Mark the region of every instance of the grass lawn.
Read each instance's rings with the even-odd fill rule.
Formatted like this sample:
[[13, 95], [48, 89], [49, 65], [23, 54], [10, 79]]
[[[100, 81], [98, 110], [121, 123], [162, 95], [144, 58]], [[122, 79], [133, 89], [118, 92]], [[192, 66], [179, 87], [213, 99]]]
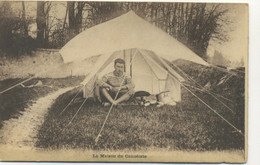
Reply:
[[[183, 88], [182, 91], [182, 102], [174, 106], [165, 106], [158, 108], [154, 106], [145, 107], [139, 106], [124, 106], [113, 108], [97, 144], [95, 144], [95, 140], [101, 128], [110, 107], [103, 107], [95, 105], [92, 100], [87, 101], [69, 126], [68, 124], [76, 112], [83, 101], [82, 96], [78, 96], [77, 100], [61, 115], [59, 114], [75, 95], [78, 89], [75, 89], [60, 96], [50, 108], [43, 124], [38, 133], [38, 140], [35, 147], [50, 149], [59, 149], [64, 148], [69, 149], [73, 148], [105, 150], [144, 150], [152, 148], [171, 150], [178, 150], [201, 151], [215, 150], [219, 151], [226, 150], [244, 150], [245, 138], [207, 107]], [[229, 76], [224, 83], [220, 83], [222, 78], [227, 74], [210, 67], [206, 67], [185, 62], [179, 61], [177, 65], [200, 84], [204, 86], [206, 83], [211, 82], [210, 90], [231, 100], [229, 101], [219, 97], [218, 98], [233, 110], [233, 113], [220, 103], [208, 94], [189, 88], [191, 90], [227, 120], [244, 133], [245, 94], [245, 90], [244, 86], [245, 82], [244, 75], [238, 76]]]
[[[47, 115], [44, 123], [38, 133], [38, 140], [35, 147], [51, 149], [58, 149], [65, 148], [67, 149], [74, 148], [112, 150], [120, 150], [124, 149], [135, 150], [145, 150], [149, 148], [160, 148], [170, 150], [191, 150], [195, 151], [235, 149], [244, 150], [244, 138], [230, 126], [201, 103], [183, 88], [182, 103], [175, 106], [165, 106], [158, 108], [154, 106], [142, 107], [137, 105], [116, 107], [112, 111], [108, 119], [98, 143], [96, 145], [94, 141], [100, 130], [109, 108], [95, 105], [91, 100], [87, 101], [70, 125], [67, 125], [83, 101], [79, 95], [78, 101], [74, 103], [61, 115], [58, 115], [76, 93], [77, 88], [60, 96], [49, 110], [49, 114]], [[233, 114], [222, 106], [210, 99], [208, 95], [197, 92], [196, 94], [202, 98], [228, 120], [244, 132], [244, 116], [238, 113]], [[231, 107], [239, 111], [244, 111], [243, 106], [235, 104]]]
[[[47, 149], [72, 149], [117, 150], [144, 150], [152, 148], [171, 150], [205, 151], [212, 150], [243, 150], [245, 139], [228, 124], [183, 88], [182, 91], [182, 102], [177, 104], [177, 106], [165, 106], [158, 108], [155, 106], [144, 107], [135, 105], [121, 106], [113, 108], [97, 144], [95, 144], [95, 140], [108, 112], [109, 107], [103, 107], [96, 105], [89, 99], [84, 105], [70, 125], [68, 125], [83, 101], [82, 94], [78, 96], [75, 100], [62, 115], [59, 115], [63, 109], [77, 93], [78, 89], [74, 89], [58, 97], [50, 108], [43, 124], [38, 132], [37, 137], [36, 147]], [[210, 90], [223, 96], [230, 99], [231, 101], [219, 98], [235, 112], [233, 113], [209, 95], [193, 89], [189, 87], [192, 91], [236, 127], [244, 133], [245, 94], [244, 89], [244, 85], [245, 79], [234, 76], [230, 77], [226, 82], [219, 85], [220, 79], [226, 75], [222, 72], [218, 72], [211, 68], [201, 68], [201, 66], [183, 65], [179, 65], [198, 82], [203, 85], [210, 81], [211, 85]], [[47, 95], [61, 88], [78, 85], [85, 77], [69, 77], [60, 79], [36, 78], [23, 85], [31, 85], [37, 83], [40, 79], [44, 86], [28, 88], [24, 88], [20, 86], [0, 95], [0, 129], [3, 121], [20, 115], [20, 112], [24, 110], [39, 98]], [[0, 82], [0, 87], [1, 91], [7, 88], [13, 83], [17, 82], [18, 79], [9, 79]]]

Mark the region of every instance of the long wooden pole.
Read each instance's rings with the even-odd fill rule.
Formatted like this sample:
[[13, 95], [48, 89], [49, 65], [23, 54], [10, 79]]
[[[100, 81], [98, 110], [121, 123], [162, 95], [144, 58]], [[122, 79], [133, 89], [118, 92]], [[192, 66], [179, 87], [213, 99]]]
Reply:
[[29, 81], [35, 77], [31, 77], [19, 83], [4, 90], [0, 92], [0, 94], [2, 94], [20, 85], [28, 81]]

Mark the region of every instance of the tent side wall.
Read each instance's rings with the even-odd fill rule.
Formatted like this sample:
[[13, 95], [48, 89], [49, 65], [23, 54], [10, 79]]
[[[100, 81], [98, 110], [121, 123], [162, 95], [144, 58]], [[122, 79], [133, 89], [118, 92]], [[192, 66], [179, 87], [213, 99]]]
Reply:
[[170, 91], [169, 94], [172, 99], [176, 102], [180, 102], [181, 100], [181, 87], [180, 82], [179, 82], [174, 79], [173, 79], [169, 74], [165, 85], [165, 89]]
[[84, 85], [83, 90], [83, 96], [84, 98], [93, 97], [94, 95], [94, 88], [97, 78], [98, 80], [98, 75], [112, 60], [112, 56], [110, 54], [112, 53], [108, 53], [104, 55], [101, 55], [97, 61], [94, 66], [95, 66], [90, 73], [84, 80], [81, 84]]
[[135, 91], [146, 91], [152, 94], [157, 94], [161, 92], [168, 91], [170, 92], [170, 96], [177, 102], [181, 101], [181, 91], [179, 82], [171, 77], [169, 72], [159, 65], [157, 63], [154, 59], [150, 58], [149, 54], [143, 53], [137, 49], [129, 49], [115, 52], [111, 55], [107, 56], [101, 56], [90, 75], [88, 75], [84, 81], [83, 96], [86, 98], [93, 97], [93, 90], [97, 79], [101, 77], [105, 74], [114, 70], [114, 59], [121, 58], [125, 59], [126, 63], [126, 73], [130, 74], [135, 84]]

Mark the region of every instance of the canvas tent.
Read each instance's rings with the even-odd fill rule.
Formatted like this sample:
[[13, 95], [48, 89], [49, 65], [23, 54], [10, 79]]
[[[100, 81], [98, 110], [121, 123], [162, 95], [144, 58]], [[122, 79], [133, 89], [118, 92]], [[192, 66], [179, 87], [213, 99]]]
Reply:
[[87, 58], [99, 55], [99, 57], [94, 67], [82, 83], [84, 86], [84, 97], [91, 97], [93, 93], [92, 92], [96, 79], [104, 74], [113, 70], [113, 60], [119, 57], [125, 59], [126, 63], [126, 72], [132, 76], [135, 86], [136, 91], [140, 90], [155, 94], [166, 90], [170, 91], [172, 97], [176, 102], [181, 100], [180, 82], [184, 80], [181, 76], [176, 73], [172, 68], [166, 64], [163, 58], [169, 61], [180, 59], [184, 59], [203, 65], [208, 65], [208, 63], [206, 62], [185, 46], [169, 35], [165, 32], [136, 15], [133, 11], [131, 11], [116, 18], [93, 27], [81, 33], [70, 41], [60, 50], [60, 54], [62, 55], [64, 62], [74, 62], [83, 60]]
[[[159, 57], [155, 54], [153, 52], [142, 49], [133, 49], [128, 49], [115, 52], [111, 54], [106, 54], [101, 56], [92, 72], [86, 78], [82, 83], [85, 85], [84, 92], [84, 97], [89, 97], [93, 96], [93, 88], [97, 79], [105, 74], [114, 71], [114, 60], [117, 58], [121, 58], [126, 61], [125, 70], [126, 73], [131, 76], [133, 81], [135, 85], [135, 91], [145, 91], [151, 94], [157, 94], [161, 92], [168, 91], [170, 92], [170, 95], [176, 102], [181, 100], [181, 94], [179, 81], [183, 81], [184, 79], [174, 71], [168, 71], [169, 66], [163, 61], [160, 61]], [[178, 81], [177, 81], [171, 76], [177, 77]]]

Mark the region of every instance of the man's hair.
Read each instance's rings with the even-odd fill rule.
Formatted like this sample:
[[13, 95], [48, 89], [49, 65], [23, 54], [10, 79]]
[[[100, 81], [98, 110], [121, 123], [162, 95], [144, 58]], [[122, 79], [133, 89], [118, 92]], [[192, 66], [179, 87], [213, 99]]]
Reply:
[[125, 66], [125, 61], [123, 59], [119, 58], [118, 58], [114, 61], [114, 65], [116, 65], [116, 63], [124, 64]]

